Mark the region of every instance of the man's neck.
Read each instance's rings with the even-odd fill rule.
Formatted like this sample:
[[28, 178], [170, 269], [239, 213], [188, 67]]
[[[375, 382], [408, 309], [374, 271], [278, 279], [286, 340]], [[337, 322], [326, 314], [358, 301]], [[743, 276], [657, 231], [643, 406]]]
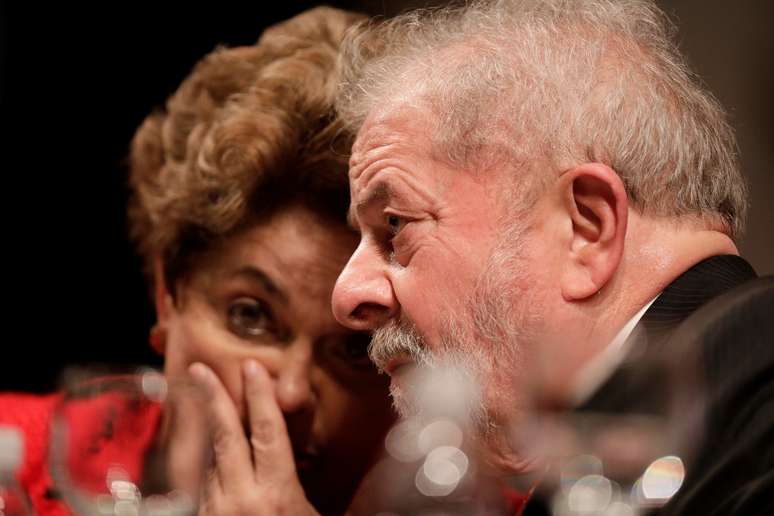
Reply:
[[562, 390], [567, 400], [574, 399], [572, 393], [579, 374], [606, 350], [615, 337], [628, 322], [679, 276], [699, 262], [712, 256], [738, 253], [736, 246], [728, 236], [718, 231], [698, 229], [687, 224], [678, 224], [670, 220], [645, 217], [630, 210], [624, 256], [615, 277], [595, 296], [587, 316], [583, 356], [577, 356], [575, 364], [568, 364], [570, 373]]
[[687, 222], [676, 222], [672, 219], [645, 217], [630, 209], [624, 256], [612, 288], [609, 305], [618, 308], [604, 310], [605, 314], [599, 314], [602, 319], [609, 313], [610, 318], [605, 325], [607, 329], [607, 341], [620, 330], [629, 319], [678, 277], [699, 262], [713, 256], [728, 254], [738, 255], [738, 250], [729, 236], [719, 231], [702, 228]]
[[649, 307], [655, 302], [659, 294], [646, 304], [633, 316], [627, 322], [604, 348], [585, 363], [575, 376], [569, 394], [569, 406], [578, 407], [590, 397], [612, 374], [626, 357], [630, 350], [631, 342], [629, 338]]

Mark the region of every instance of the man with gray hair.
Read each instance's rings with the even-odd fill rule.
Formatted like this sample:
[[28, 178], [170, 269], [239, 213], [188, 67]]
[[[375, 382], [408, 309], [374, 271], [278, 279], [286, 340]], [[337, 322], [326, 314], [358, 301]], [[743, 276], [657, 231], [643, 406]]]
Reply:
[[[477, 435], [485, 465], [506, 474], [550, 467], [526, 456], [555, 425], [535, 433], [531, 409], [552, 410], [574, 433], [572, 450], [552, 441], [546, 449], [565, 458], [590, 453], [603, 462], [585, 473], [618, 470], [616, 481], [638, 484], [641, 506], [665, 505], [663, 510], [683, 514], [746, 514], [771, 497], [773, 458], [771, 436], [774, 351], [770, 340], [738, 333], [729, 338], [701, 339], [703, 325], [687, 324], [698, 308], [756, 276], [733, 243], [743, 225], [747, 193], [737, 165], [734, 136], [717, 101], [702, 89], [673, 42], [673, 26], [653, 2], [642, 0], [514, 0], [470, 3], [462, 7], [410, 12], [385, 22], [366, 25], [352, 35], [342, 57], [343, 84], [337, 109], [356, 137], [350, 163], [351, 223], [361, 234], [361, 243], [341, 274], [333, 295], [334, 314], [342, 324], [358, 330], [376, 330], [370, 353], [377, 365], [391, 376], [396, 407], [408, 417], [423, 410], [412, 379], [416, 371], [451, 363], [476, 381]], [[649, 493], [646, 466], [682, 469], [673, 491]], [[683, 455], [658, 464], [659, 453], [677, 450]], [[621, 429], [633, 428], [629, 438], [620, 438]]]

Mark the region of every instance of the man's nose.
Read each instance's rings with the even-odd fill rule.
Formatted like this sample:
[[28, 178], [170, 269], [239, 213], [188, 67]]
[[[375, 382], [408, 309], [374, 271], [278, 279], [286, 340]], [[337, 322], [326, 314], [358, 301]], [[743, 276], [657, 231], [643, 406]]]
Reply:
[[332, 303], [334, 315], [341, 324], [354, 330], [370, 330], [380, 327], [397, 314], [398, 308], [398, 303], [395, 297], [392, 284], [386, 273], [384, 261], [375, 250], [371, 250], [361, 242], [359, 246], [340, 275], [333, 290]]

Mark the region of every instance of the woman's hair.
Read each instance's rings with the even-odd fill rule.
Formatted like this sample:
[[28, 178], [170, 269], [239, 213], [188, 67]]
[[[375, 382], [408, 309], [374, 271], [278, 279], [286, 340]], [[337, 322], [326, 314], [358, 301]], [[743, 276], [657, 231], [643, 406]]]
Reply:
[[163, 260], [165, 280], [170, 285], [188, 271], [193, 259], [221, 239], [269, 217], [274, 211], [291, 204], [301, 204], [334, 221], [344, 222], [349, 199], [346, 166], [350, 140], [333, 113], [332, 102], [337, 84], [336, 63], [340, 43], [348, 27], [363, 18], [359, 15], [321, 6], [267, 29], [255, 46], [216, 50], [203, 58], [166, 103], [166, 109], [148, 116], [137, 131], [131, 143], [129, 180], [131, 193], [128, 209], [130, 233], [144, 261], [146, 274], [152, 282], [153, 261], [158, 255]]

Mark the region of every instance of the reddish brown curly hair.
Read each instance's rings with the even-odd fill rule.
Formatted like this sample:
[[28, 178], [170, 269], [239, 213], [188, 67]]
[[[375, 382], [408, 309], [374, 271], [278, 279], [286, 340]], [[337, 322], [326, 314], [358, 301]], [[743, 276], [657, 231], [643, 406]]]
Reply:
[[200, 61], [167, 102], [165, 110], [149, 115], [138, 129], [131, 143], [129, 180], [131, 193], [128, 210], [130, 233], [144, 261], [146, 274], [152, 280], [153, 259], [161, 256], [166, 282], [171, 284], [189, 269], [192, 260], [219, 240], [261, 220], [283, 206], [298, 202], [329, 218], [344, 223], [349, 197], [346, 170], [350, 138], [342, 129], [331, 108], [337, 82], [336, 65], [339, 46], [348, 27], [362, 19], [361, 15], [321, 6], [266, 29], [255, 46], [215, 50]]

